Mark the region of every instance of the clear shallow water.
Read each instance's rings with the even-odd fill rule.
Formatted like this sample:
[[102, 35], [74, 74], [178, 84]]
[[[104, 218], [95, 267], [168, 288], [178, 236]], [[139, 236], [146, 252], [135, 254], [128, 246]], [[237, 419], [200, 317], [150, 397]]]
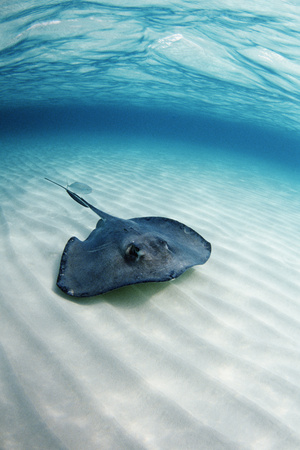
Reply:
[[[0, 435], [3, 448], [73, 448], [178, 449], [299, 449], [300, 396], [299, 219], [299, 182], [291, 182], [290, 171], [247, 154], [239, 155], [202, 146], [143, 136], [81, 133], [42, 135], [31, 131], [27, 135], [3, 137], [0, 174], [0, 253], [2, 265], [0, 299], [1, 345], [0, 397], [1, 403]], [[193, 227], [213, 244], [212, 256], [204, 266], [194, 268], [173, 282], [130, 286], [92, 299], [69, 301], [55, 286], [61, 251], [72, 234], [83, 240], [94, 228], [98, 217], [70, 199], [65, 192], [44, 180], [45, 175], [65, 184], [77, 181], [88, 182], [94, 191], [86, 197], [93, 205], [124, 218], [162, 214], [179, 220]]]
[[[1, 268], [0, 291], [1, 364], [0, 379], [0, 446], [6, 449], [25, 448], [225, 449], [298, 449], [300, 420], [299, 193], [299, 5], [295, 2], [248, 1], [246, 7], [238, 2], [146, 1], [122, 2], [2, 2], [0, 16], [0, 244]], [[123, 218], [161, 214], [187, 223], [212, 242], [212, 257], [205, 266], [194, 268], [172, 283], [132, 286], [81, 302], [70, 302], [54, 285], [63, 247], [72, 234], [84, 240], [95, 226], [96, 218], [42, 178], [46, 176], [66, 185], [75, 182], [87, 183], [94, 189], [87, 199], [96, 206]]]
[[299, 47], [300, 7], [297, 1], [249, 1], [242, 5], [239, 1], [172, 1], [137, 1], [125, 3], [111, 0], [107, 2], [73, 1], [4, 1], [1, 6], [0, 25], [0, 86], [2, 107], [82, 103], [89, 105], [130, 105], [182, 112], [206, 117], [226, 119], [298, 131], [299, 115]]

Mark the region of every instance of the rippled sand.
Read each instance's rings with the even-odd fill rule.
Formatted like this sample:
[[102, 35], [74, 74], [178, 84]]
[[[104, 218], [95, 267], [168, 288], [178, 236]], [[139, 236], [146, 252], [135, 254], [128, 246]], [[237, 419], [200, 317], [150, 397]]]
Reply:
[[[0, 400], [2, 412], [0, 422], [1, 447], [7, 449], [25, 448], [112, 449], [242, 449], [295, 449], [300, 447], [300, 268], [299, 187], [271, 168], [242, 158], [238, 161], [207, 150], [207, 157], [187, 152], [183, 159], [176, 152], [185, 148], [168, 148], [172, 143], [139, 140], [79, 139], [74, 142], [66, 135], [65, 140], [28, 138], [16, 142], [8, 139], [2, 145], [0, 176], [1, 203], [0, 228], [1, 251], [0, 308], [1, 348]], [[63, 190], [43, 180], [45, 176], [64, 184], [76, 181], [89, 184], [94, 191], [85, 198], [100, 209], [123, 218], [153, 215], [167, 216], [186, 223], [212, 243], [212, 255], [207, 264], [191, 269], [175, 281], [130, 286], [90, 299], [73, 300], [60, 292], [55, 283], [62, 250], [72, 235], [85, 239], [97, 223], [97, 215], [75, 203]]]

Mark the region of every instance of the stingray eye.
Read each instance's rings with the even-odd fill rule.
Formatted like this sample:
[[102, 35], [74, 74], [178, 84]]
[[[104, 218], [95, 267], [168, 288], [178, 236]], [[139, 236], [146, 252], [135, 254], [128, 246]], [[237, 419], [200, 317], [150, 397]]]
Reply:
[[157, 239], [153, 240], [151, 244], [150, 245], [155, 249], [159, 249], [159, 251], [164, 250], [164, 249], [169, 250], [168, 243], [164, 240], [158, 237]]
[[168, 249], [168, 245], [166, 241], [164, 240], [160, 240], [160, 244], [163, 248]]
[[135, 245], [132, 243], [128, 245], [125, 251], [125, 258], [129, 260], [137, 260], [140, 256], [140, 248]]

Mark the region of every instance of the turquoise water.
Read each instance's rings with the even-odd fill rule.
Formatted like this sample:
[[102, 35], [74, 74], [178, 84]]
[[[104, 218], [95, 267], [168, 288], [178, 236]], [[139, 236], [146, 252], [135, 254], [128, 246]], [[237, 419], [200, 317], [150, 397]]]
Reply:
[[181, 1], [161, 2], [152, 0], [125, 3], [117, 1], [101, 2], [43, 1], [3, 2], [0, 19], [0, 90], [1, 94], [0, 125], [1, 132], [12, 134], [27, 131], [61, 134], [67, 131], [110, 132], [123, 135], [134, 134], [162, 135], [174, 139], [211, 145], [216, 147], [259, 155], [289, 165], [295, 170], [299, 168], [299, 59], [298, 32], [300, 25], [299, 5], [294, 1], [280, 2], [252, 1], [242, 6], [236, 1], [216, 1], [210, 2]]
[[[125, 2], [114, 1], [102, 2], [43, 1], [8, 1], [2, 2], [0, 30], [0, 70], [1, 110], [24, 108], [30, 113], [32, 108], [49, 108], [50, 112], [57, 106], [65, 106], [71, 119], [75, 108], [81, 108], [78, 115], [84, 114], [92, 106], [102, 111], [108, 107], [113, 114], [114, 108], [121, 109], [121, 121], [124, 128], [132, 115], [141, 114], [141, 110], [167, 117], [170, 125], [172, 115], [185, 113], [188, 121], [196, 117], [211, 123], [214, 136], [221, 134], [235, 123], [246, 125], [246, 132], [242, 127], [237, 130], [233, 127], [231, 137], [245, 133], [249, 142], [255, 134], [257, 127], [298, 135], [299, 112], [299, 55], [298, 34], [300, 23], [299, 4], [295, 1], [251, 1], [241, 6], [239, 1], [170, 1], [146, 1]], [[120, 115], [114, 127], [118, 128]]]
[[[71, 1], [2, 1], [0, 7], [0, 253], [1, 267], [0, 290], [1, 367], [0, 376], [0, 448], [91, 449], [241, 449], [299, 449], [300, 443], [300, 305], [300, 216], [299, 49], [300, 9], [298, 1], [236, 0], [191, 1], [187, 0]], [[167, 216], [187, 224], [212, 243], [212, 256], [205, 265], [193, 268], [173, 282], [135, 285], [82, 301], [71, 301], [55, 286], [62, 250], [71, 235], [85, 240], [98, 222], [94, 214], [72, 201], [65, 192], [44, 180], [44, 176], [66, 185], [76, 182], [89, 184], [93, 191], [84, 195], [90, 203], [117, 217]]]

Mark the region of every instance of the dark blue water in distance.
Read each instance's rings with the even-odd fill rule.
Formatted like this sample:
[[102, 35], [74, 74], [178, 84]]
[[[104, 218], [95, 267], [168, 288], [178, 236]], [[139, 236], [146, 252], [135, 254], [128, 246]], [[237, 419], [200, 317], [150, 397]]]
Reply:
[[290, 163], [298, 162], [299, 124], [299, 48], [298, 44], [299, 6], [295, 1], [280, 2], [252, 1], [243, 6], [237, 1], [179, 1], [150, 1], [128, 2], [112, 1], [106, 2], [4, 1], [1, 6], [0, 41], [1, 132], [13, 129], [17, 133], [33, 127], [62, 132], [66, 128], [108, 129], [118, 132], [161, 133], [183, 139], [214, 143], [221, 146], [244, 150]]

